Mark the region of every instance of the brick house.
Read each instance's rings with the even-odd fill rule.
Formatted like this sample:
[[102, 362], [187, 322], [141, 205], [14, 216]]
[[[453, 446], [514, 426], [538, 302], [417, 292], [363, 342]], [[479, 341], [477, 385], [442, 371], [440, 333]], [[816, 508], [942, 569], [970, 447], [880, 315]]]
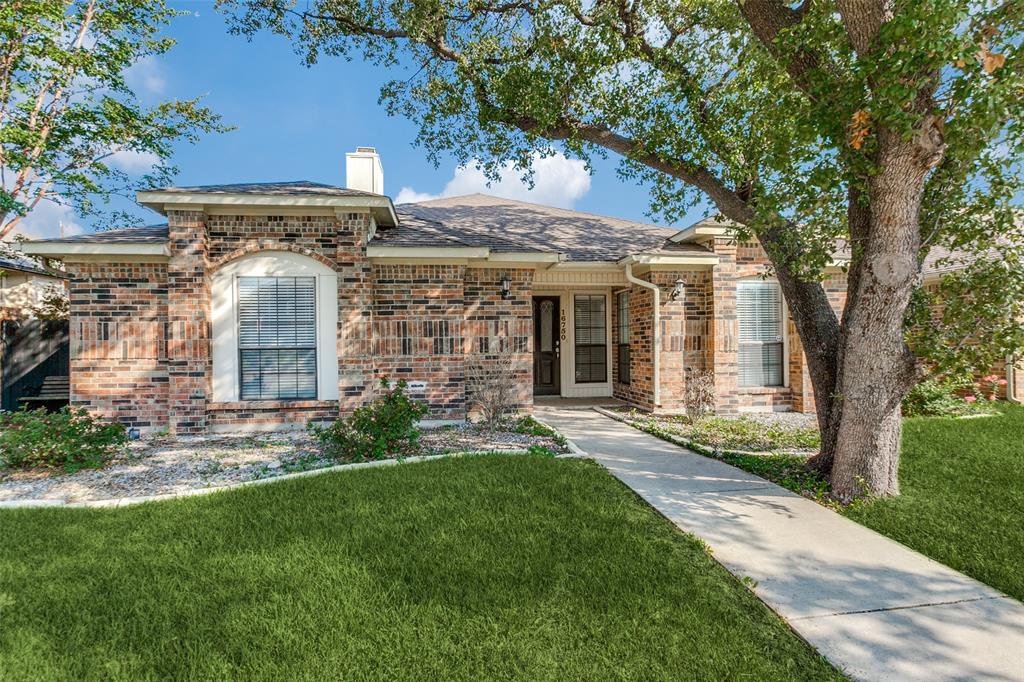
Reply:
[[[171, 188], [138, 193], [139, 202], [166, 217], [166, 224], [29, 243], [26, 252], [62, 260], [71, 276], [71, 403], [145, 430], [167, 428], [177, 434], [290, 426], [343, 415], [372, 398], [379, 377], [404, 378], [438, 421], [467, 417], [467, 368], [512, 353], [520, 409], [531, 410], [535, 396], [616, 397], [650, 410], [682, 411], [688, 375], [713, 374], [718, 410], [728, 413], [762, 410], [815, 410], [802, 349], [759, 246], [734, 240], [726, 226], [707, 219], [682, 231], [477, 194], [396, 206], [383, 193], [381, 161], [370, 147], [348, 154], [346, 188], [303, 182]], [[845, 278], [837, 263], [825, 283], [838, 310], [845, 298]]]

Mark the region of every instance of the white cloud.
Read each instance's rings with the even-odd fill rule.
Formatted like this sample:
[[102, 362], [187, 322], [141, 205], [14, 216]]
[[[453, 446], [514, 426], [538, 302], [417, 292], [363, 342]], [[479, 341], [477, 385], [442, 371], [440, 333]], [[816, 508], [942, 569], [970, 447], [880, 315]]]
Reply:
[[403, 186], [393, 201], [397, 204], [412, 203], [426, 201], [437, 198], [440, 195], [434, 195], [427, 193], [418, 192], [407, 186]]
[[70, 207], [47, 200], [43, 200], [26, 216], [20, 220], [13, 231], [13, 235], [22, 235], [32, 239], [55, 238], [60, 236], [62, 222], [64, 236], [70, 236], [80, 234], [85, 231], [84, 227], [77, 222], [77, 218]]
[[159, 94], [163, 92], [166, 86], [166, 80], [164, 76], [162, 67], [155, 57], [151, 55], [142, 58], [124, 72], [126, 82], [136, 93], [143, 92], [153, 94]]
[[499, 181], [488, 186], [488, 180], [481, 170], [471, 165], [459, 167], [440, 193], [436, 195], [417, 191], [409, 186], [402, 187], [395, 199], [395, 203], [407, 203], [475, 193], [483, 193], [510, 199], [527, 201], [564, 208], [572, 208], [590, 189], [591, 179], [583, 161], [570, 159], [559, 153], [545, 158], [535, 155], [533, 163], [534, 175], [532, 188], [522, 180], [522, 173], [514, 168], [510, 161], [501, 172]]
[[161, 160], [159, 156], [152, 152], [142, 152], [127, 150], [122, 150], [115, 153], [106, 159], [106, 163], [127, 173], [132, 174], [141, 174], [148, 171]]

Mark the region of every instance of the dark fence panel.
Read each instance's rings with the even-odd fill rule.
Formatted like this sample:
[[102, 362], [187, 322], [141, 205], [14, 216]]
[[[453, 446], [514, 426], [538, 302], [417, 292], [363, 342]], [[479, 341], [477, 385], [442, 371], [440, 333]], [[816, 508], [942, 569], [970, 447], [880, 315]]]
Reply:
[[31, 319], [23, 321], [13, 321], [7, 320], [0, 322], [0, 409], [13, 411], [19, 409], [19, 399], [36, 394], [48, 376], [69, 376], [70, 355], [69, 338], [69, 323], [65, 320], [50, 321]]

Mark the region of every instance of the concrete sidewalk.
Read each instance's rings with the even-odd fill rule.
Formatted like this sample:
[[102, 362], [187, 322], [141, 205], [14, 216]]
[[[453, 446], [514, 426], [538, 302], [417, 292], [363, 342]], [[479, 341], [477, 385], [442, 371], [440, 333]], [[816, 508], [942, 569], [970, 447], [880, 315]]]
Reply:
[[707, 542], [717, 560], [735, 575], [756, 580], [755, 593], [836, 666], [861, 680], [1024, 680], [1024, 607], [1021, 603], [804, 498], [729, 465], [689, 452], [592, 411], [547, 406], [538, 408], [538, 418], [554, 426], [677, 525]]

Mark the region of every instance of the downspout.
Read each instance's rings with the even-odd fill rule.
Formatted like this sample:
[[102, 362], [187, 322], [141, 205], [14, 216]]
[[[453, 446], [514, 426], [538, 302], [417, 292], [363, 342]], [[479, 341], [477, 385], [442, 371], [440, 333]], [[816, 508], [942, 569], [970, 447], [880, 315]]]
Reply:
[[1014, 364], [1015, 360], [1014, 356], [1010, 355], [1006, 357], [1006, 380], [1007, 378], [1006, 395], [1008, 401], [1019, 403], [1022, 401], [1016, 396], [1015, 378], [1016, 368]]
[[660, 317], [660, 289], [657, 285], [635, 277], [632, 270], [632, 257], [625, 264], [625, 273], [627, 281], [652, 291], [653, 299], [653, 346], [652, 350], [653, 378], [653, 403], [656, 408], [661, 406], [660, 395], [660, 358], [661, 340]]

